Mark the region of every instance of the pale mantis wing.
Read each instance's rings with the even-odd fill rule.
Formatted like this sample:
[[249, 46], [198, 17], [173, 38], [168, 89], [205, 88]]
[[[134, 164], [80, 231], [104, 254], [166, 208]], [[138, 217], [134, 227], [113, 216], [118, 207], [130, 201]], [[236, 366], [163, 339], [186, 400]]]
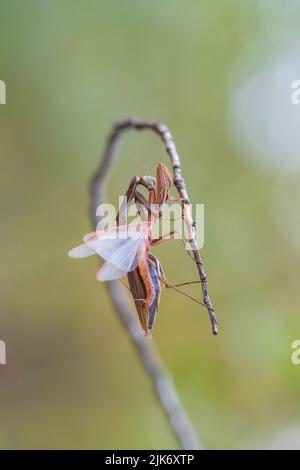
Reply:
[[106, 258], [110, 261], [105, 262], [98, 272], [96, 276], [99, 281], [106, 281], [120, 278], [127, 274], [127, 272], [133, 271], [136, 267], [139, 261], [144, 255], [145, 252], [143, 240], [135, 239], [128, 239], [126, 240], [105, 240], [101, 242], [101, 248], [95, 245], [94, 250], [85, 244], [80, 245], [69, 252], [69, 256], [76, 258], [83, 258], [101, 252], [101, 257]]
[[106, 240], [102, 241], [98, 244], [93, 247], [97, 254], [101, 256], [106, 262], [118, 269], [126, 273], [131, 271], [135, 269], [138, 264], [145, 255], [145, 241], [141, 239], [129, 239], [123, 240]]
[[129, 225], [123, 232], [122, 227], [109, 231], [97, 232], [86, 235], [84, 238], [85, 243], [107, 262], [119, 270], [125, 273], [129, 272], [135, 269], [140, 260], [145, 256], [146, 248], [146, 239], [144, 227], [148, 226], [144, 224], [140, 224], [144, 226], [141, 230], [137, 230]]
[[74, 248], [68, 252], [68, 255], [73, 258], [83, 258], [88, 257], [92, 255], [96, 254], [95, 250], [91, 248], [87, 245], [84, 243]]
[[126, 273], [134, 270], [140, 261], [145, 256], [146, 250], [147, 234], [148, 227], [147, 223], [141, 223], [118, 227], [107, 230], [99, 231], [88, 234], [84, 237], [84, 244], [77, 247], [69, 252], [69, 256], [76, 258], [81, 258], [90, 256], [96, 253], [100, 256], [107, 262], [103, 267], [101, 273], [98, 277], [102, 280], [116, 279], [125, 275]]
[[129, 238], [125, 240], [104, 240], [105, 243], [101, 242], [100, 248], [95, 245], [95, 249], [106, 261], [97, 273], [96, 277], [100, 281], [106, 281], [120, 278], [135, 269], [140, 261], [145, 255], [146, 248], [145, 241], [140, 238]]
[[113, 265], [108, 263], [109, 262], [105, 262], [101, 268], [97, 271], [96, 277], [98, 281], [107, 281], [111, 280], [118, 279], [126, 275], [126, 272], [123, 271], [117, 268]]

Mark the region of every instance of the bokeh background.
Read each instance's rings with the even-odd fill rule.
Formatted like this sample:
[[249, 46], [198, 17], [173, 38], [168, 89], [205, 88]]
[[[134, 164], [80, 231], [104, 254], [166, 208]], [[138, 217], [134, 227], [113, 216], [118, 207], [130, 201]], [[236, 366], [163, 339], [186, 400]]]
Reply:
[[[291, 103], [291, 82], [300, 78], [299, 34], [300, 2], [272, 0], [166, 1], [0, 0], [0, 79], [7, 83], [7, 104], [0, 107], [1, 202], [0, 337], [7, 345], [7, 366], [0, 366], [0, 448], [81, 448], [158, 449], [178, 446], [153, 393], [152, 386], [114, 312], [104, 286], [95, 281], [96, 258], [78, 262], [67, 258], [67, 252], [90, 230], [88, 184], [97, 165], [112, 122], [131, 115], [167, 123], [176, 139], [192, 201], [205, 203], [205, 245], [202, 253], [208, 277], [210, 292], [220, 323], [220, 335], [213, 338], [206, 312], [171, 290], [164, 292], [153, 339], [173, 377], [184, 404], [206, 448], [300, 448], [300, 367], [291, 363], [291, 342], [300, 337], [299, 286], [300, 266], [299, 181], [300, 107]], [[153, 173], [157, 162], [166, 160], [160, 140], [148, 133], [127, 135], [109, 185], [110, 202], [125, 191], [132, 174]], [[194, 266], [178, 241], [155, 249], [173, 283], [196, 278]], [[188, 291], [199, 296], [199, 287], [193, 285]]]

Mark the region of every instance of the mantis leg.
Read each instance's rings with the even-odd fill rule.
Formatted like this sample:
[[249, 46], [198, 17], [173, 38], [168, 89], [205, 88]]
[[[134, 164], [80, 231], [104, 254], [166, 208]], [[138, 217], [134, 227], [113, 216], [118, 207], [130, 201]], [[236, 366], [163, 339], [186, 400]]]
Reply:
[[151, 244], [152, 246], [156, 246], [160, 244], [164, 243], [168, 241], [176, 239], [175, 236], [175, 235], [179, 233], [177, 231], [173, 231], [169, 233], [162, 236], [158, 238], [154, 239], [151, 240]]
[[170, 195], [168, 195], [168, 199], [167, 199], [168, 201], [177, 202], [183, 202], [184, 199], [179, 197], [174, 197]]
[[148, 211], [148, 215], [158, 218], [159, 216], [159, 212], [156, 208], [156, 204], [153, 204], [146, 199], [139, 191], [135, 191], [134, 195], [136, 203], [137, 203], [142, 207], [143, 207]]
[[[162, 281], [166, 288], [171, 288], [185, 296], [189, 298], [195, 302], [206, 308], [205, 304], [197, 299], [191, 295], [178, 288], [177, 285], [171, 284], [166, 277], [161, 264], [157, 258], [156, 256], [151, 253], [149, 253], [149, 259], [154, 262], [156, 268], [160, 279]], [[180, 284], [178, 284], [178, 286], [191, 284], [198, 283], [201, 281], [191, 281], [193, 282], [188, 282]]]
[[131, 181], [127, 190], [125, 194], [125, 196], [120, 209], [116, 217], [117, 225], [124, 225], [124, 217], [126, 217], [128, 209], [129, 206], [134, 197], [136, 190], [136, 188], [139, 183], [139, 177], [135, 176], [134, 176]]

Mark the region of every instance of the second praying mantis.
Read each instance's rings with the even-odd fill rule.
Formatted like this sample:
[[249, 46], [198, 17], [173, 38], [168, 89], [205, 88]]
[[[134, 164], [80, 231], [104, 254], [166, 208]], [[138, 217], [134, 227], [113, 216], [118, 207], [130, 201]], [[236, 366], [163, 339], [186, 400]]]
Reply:
[[[152, 228], [156, 218], [162, 218], [163, 205], [169, 200], [176, 201], [183, 201], [179, 198], [174, 198], [169, 194], [173, 185], [173, 179], [165, 164], [159, 163], [156, 169], [156, 179], [150, 176], [138, 177], [133, 177], [126, 193], [124, 203], [117, 217], [118, 224], [127, 211], [132, 200], [135, 200], [140, 215], [143, 220], [147, 219], [148, 223], [149, 236], [145, 256], [143, 260], [139, 263], [135, 270], [128, 272], [128, 281], [135, 305], [139, 316], [140, 322], [146, 336], [151, 334], [159, 307], [161, 292], [161, 283], [168, 288], [172, 288], [205, 307], [205, 305], [192, 296], [181, 290], [179, 286], [190, 284], [194, 282], [188, 282], [180, 284], [174, 285], [169, 282], [166, 277], [161, 264], [157, 257], [149, 251], [149, 247], [157, 245], [170, 239], [166, 235], [156, 239], [152, 239]], [[143, 186], [149, 191], [149, 198], [148, 200], [137, 190], [138, 184]], [[168, 236], [174, 235], [173, 231]]]

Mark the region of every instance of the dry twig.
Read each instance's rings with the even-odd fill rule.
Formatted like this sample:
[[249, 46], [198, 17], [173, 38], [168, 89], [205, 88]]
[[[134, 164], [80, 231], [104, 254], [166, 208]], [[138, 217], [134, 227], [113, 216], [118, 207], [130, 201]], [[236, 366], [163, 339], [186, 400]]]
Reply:
[[105, 184], [117, 152], [117, 147], [124, 132], [131, 129], [140, 130], [150, 130], [157, 134], [162, 140], [164, 144], [171, 161], [174, 175], [174, 183], [180, 196], [184, 202], [183, 213], [183, 217], [188, 229], [190, 246], [192, 250], [192, 255], [197, 267], [202, 287], [203, 301], [208, 311], [212, 326], [212, 331], [215, 336], [218, 332], [218, 324], [216, 318], [215, 313], [208, 291], [206, 275], [201, 257], [195, 238], [195, 228], [191, 212], [191, 206], [184, 179], [182, 173], [180, 159], [172, 136], [169, 130], [164, 124], [155, 122], [154, 123], [141, 121], [135, 118], [130, 118], [116, 123], [109, 137], [102, 162], [92, 182], [92, 217], [94, 219], [98, 205], [104, 201], [104, 196], [106, 192], [106, 188]]
[[[106, 200], [108, 177], [117, 154], [118, 146], [124, 132], [131, 129], [140, 130], [151, 130], [160, 136], [164, 143], [171, 160], [174, 174], [174, 183], [180, 196], [184, 202], [183, 217], [187, 225], [193, 256], [197, 266], [200, 277], [203, 294], [203, 300], [208, 310], [212, 324], [213, 333], [217, 334], [218, 329], [213, 307], [208, 292], [206, 278], [201, 258], [195, 239], [195, 231], [191, 213], [191, 208], [184, 180], [182, 176], [180, 160], [171, 134], [165, 124], [144, 122], [134, 118], [130, 118], [115, 124], [107, 142], [102, 161], [91, 183], [91, 215], [93, 224], [97, 224], [96, 211], [98, 206]], [[152, 380], [158, 394], [161, 405], [166, 413], [172, 428], [176, 434], [183, 449], [200, 449], [201, 445], [198, 437], [182, 406], [176, 390], [152, 343], [145, 339], [136, 318], [132, 313], [128, 298], [119, 281], [108, 281], [107, 285], [116, 310], [136, 349], [143, 365]]]

